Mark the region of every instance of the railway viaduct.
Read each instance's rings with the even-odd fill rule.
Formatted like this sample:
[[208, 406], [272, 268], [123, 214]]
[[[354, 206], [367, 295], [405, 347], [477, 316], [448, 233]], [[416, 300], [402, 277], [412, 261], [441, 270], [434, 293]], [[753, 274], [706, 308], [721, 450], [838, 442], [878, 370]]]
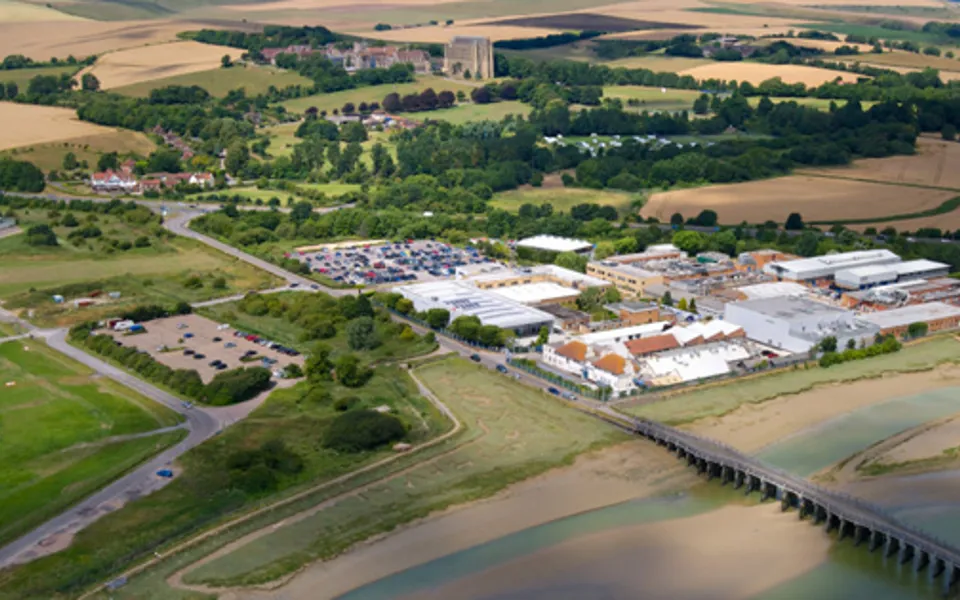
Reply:
[[[896, 556], [899, 564], [911, 563], [917, 573], [928, 567], [930, 579], [942, 577], [944, 595], [948, 595], [960, 577], [960, 551], [927, 533], [902, 523], [881, 508], [853, 497], [819, 487], [802, 478], [765, 464], [726, 445], [651, 421], [626, 417], [631, 423], [634, 432], [666, 448], [710, 479], [719, 478], [722, 484], [744, 489], [747, 495], [758, 490], [762, 500], [779, 499], [783, 512], [796, 507], [800, 519], [811, 518], [817, 524], [822, 523], [826, 532], [837, 530], [840, 539], [851, 538], [857, 546], [866, 543], [871, 553], [881, 548], [886, 558]], [[621, 422], [625, 416], [618, 412]]]

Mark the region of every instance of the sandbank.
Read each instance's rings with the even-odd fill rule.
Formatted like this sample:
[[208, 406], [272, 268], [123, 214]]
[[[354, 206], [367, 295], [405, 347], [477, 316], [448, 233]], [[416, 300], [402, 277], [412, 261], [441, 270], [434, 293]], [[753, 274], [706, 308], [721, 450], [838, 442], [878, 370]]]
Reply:
[[310, 565], [277, 590], [239, 590], [220, 594], [223, 600], [274, 598], [313, 600], [321, 597], [332, 598], [387, 576], [450, 554], [532, 527], [571, 515], [670, 490], [687, 487], [696, 480], [695, 473], [685, 470], [675, 457], [644, 441], [636, 440], [582, 456], [572, 465], [517, 484], [489, 499], [456, 507], [414, 523], [396, 532], [370, 540], [335, 559]]
[[866, 406], [877, 404], [896, 398], [953, 386], [960, 386], [960, 366], [944, 365], [929, 371], [912, 373], [892, 374], [879, 378], [816, 387], [810, 391], [782, 397], [756, 404], [745, 404], [722, 417], [710, 417], [691, 424], [687, 429], [733, 446], [742, 451], [751, 453], [833, 418]]
[[602, 598], [606, 600], [689, 598], [749, 598], [808, 572], [826, 560], [830, 541], [820, 528], [798, 522], [794, 515], [781, 513], [778, 505], [767, 504], [752, 507], [730, 506], [692, 517], [617, 528], [570, 539], [518, 559], [421, 593], [402, 596], [403, 600], [479, 599], [486, 598], [507, 599]]

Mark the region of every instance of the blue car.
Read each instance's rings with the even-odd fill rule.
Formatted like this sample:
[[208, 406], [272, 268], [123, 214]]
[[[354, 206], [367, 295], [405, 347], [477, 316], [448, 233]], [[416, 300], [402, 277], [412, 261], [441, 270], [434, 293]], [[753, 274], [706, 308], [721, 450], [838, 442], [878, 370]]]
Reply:
[[172, 478], [174, 475], [172, 470], [168, 469], [161, 469], [156, 472], [157, 475], [161, 477], [168, 478]]
[[501, 373], [505, 374], [508, 373], [508, 369], [503, 365], [501, 364], [496, 366], [496, 370]]
[[552, 394], [555, 395], [560, 396], [561, 394], [560, 390], [554, 387], [549, 387], [547, 391]]

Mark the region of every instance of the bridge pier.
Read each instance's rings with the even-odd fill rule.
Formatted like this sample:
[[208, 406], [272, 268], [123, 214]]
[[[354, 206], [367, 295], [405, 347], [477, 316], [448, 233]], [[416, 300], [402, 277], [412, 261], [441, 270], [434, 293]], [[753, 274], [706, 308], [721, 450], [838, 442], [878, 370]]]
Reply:
[[918, 550], [915, 554], [913, 567], [915, 572], [921, 572], [929, 563], [929, 554], [922, 550]]
[[760, 481], [761, 499], [761, 503], [771, 497], [775, 498], [777, 490], [776, 486], [761, 479]]
[[914, 555], [914, 547], [908, 544], [903, 543], [900, 550], [898, 559], [900, 565], [907, 563]]
[[901, 545], [900, 541], [896, 538], [887, 535], [885, 545], [884, 556], [887, 557], [891, 556], [899, 550]]
[[955, 565], [951, 563], [946, 563], [946, 571], [943, 577], [944, 584], [943, 585], [943, 596], [948, 596], [957, 579], [957, 569]]
[[814, 502], [812, 505], [812, 510], [813, 520], [815, 525], [819, 525], [823, 520], [825, 511], [820, 505]]
[[702, 474], [707, 471], [708, 465], [706, 459], [700, 458], [697, 461], [697, 468], [698, 474]]
[[686, 455], [687, 463], [688, 466], [692, 466], [697, 463], [698, 459], [694, 454], [688, 452]]
[[825, 523], [824, 527], [825, 533], [829, 533], [836, 525], [837, 518], [828, 510], [825, 510]]
[[734, 472], [733, 483], [733, 488], [737, 489], [741, 488], [744, 484], [746, 476], [742, 471], [737, 470]]
[[735, 480], [735, 472], [733, 468], [725, 465], [721, 467], [721, 485], [725, 485], [730, 482]]
[[872, 530], [870, 533], [870, 537], [869, 550], [872, 554], [880, 545], [885, 535], [876, 530]]
[[858, 525], [854, 525], [854, 542], [855, 546], [859, 546], [863, 541], [867, 539], [870, 532], [868, 528]]
[[855, 529], [855, 525], [852, 523], [841, 517], [838, 518], [840, 522], [838, 531], [839, 535], [838, 540], [841, 541], [847, 537], [847, 535], [851, 533], [851, 529]]
[[939, 557], [933, 556], [931, 559], [931, 567], [930, 572], [931, 580], [936, 578], [945, 571], [946, 567], [945, 561]]

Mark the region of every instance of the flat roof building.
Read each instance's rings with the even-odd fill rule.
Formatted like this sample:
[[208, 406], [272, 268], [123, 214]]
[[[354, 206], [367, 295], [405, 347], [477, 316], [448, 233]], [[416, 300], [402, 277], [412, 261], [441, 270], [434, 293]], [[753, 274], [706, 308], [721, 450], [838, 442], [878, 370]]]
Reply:
[[586, 269], [588, 274], [601, 278], [612, 284], [621, 292], [628, 295], [645, 295], [647, 286], [664, 284], [664, 274], [641, 268], [642, 263], [620, 263], [612, 261], [589, 262]]
[[882, 285], [904, 281], [913, 281], [919, 279], [946, 276], [951, 268], [947, 264], [924, 259], [910, 261], [852, 268], [836, 272], [835, 281], [837, 287], [854, 290], [859, 290]]
[[593, 244], [587, 241], [577, 239], [560, 237], [549, 235], [539, 235], [528, 238], [516, 242], [516, 247], [527, 248], [536, 250], [561, 253], [565, 252], [584, 253], [589, 253], [593, 248]]
[[900, 262], [900, 257], [889, 250], [879, 249], [848, 252], [788, 261], [776, 261], [766, 264], [763, 268], [764, 272], [776, 276], [781, 279], [796, 281], [813, 281], [821, 279], [832, 279], [838, 271], [874, 265], [887, 265]]
[[805, 296], [809, 293], [809, 289], [802, 285], [797, 283], [784, 281], [785, 282], [770, 282], [744, 286], [734, 289], [744, 300], [750, 300], [781, 297], [786, 296]]
[[450, 310], [451, 320], [464, 315], [476, 316], [485, 325], [492, 325], [515, 332], [519, 336], [535, 335], [543, 326], [552, 327], [555, 319], [552, 315], [507, 298], [474, 287], [459, 281], [437, 281], [397, 287], [392, 289], [413, 302], [415, 309], [422, 312], [436, 307]]
[[806, 352], [824, 338], [830, 336], [836, 337], [841, 348], [852, 338], [856, 343], [871, 343], [879, 329], [876, 325], [856, 319], [853, 312], [805, 298], [787, 296], [730, 303], [725, 306], [724, 320], [743, 328], [748, 338], [763, 344], [793, 353]]
[[554, 304], [576, 300], [581, 292], [575, 289], [550, 282], [538, 282], [534, 283], [492, 288], [486, 288], [487, 292], [525, 305]]
[[960, 307], [940, 302], [930, 302], [875, 312], [862, 314], [861, 319], [878, 327], [881, 333], [901, 336], [906, 334], [909, 326], [915, 323], [924, 323], [928, 325], [928, 330], [932, 332], [957, 328], [960, 323]]

